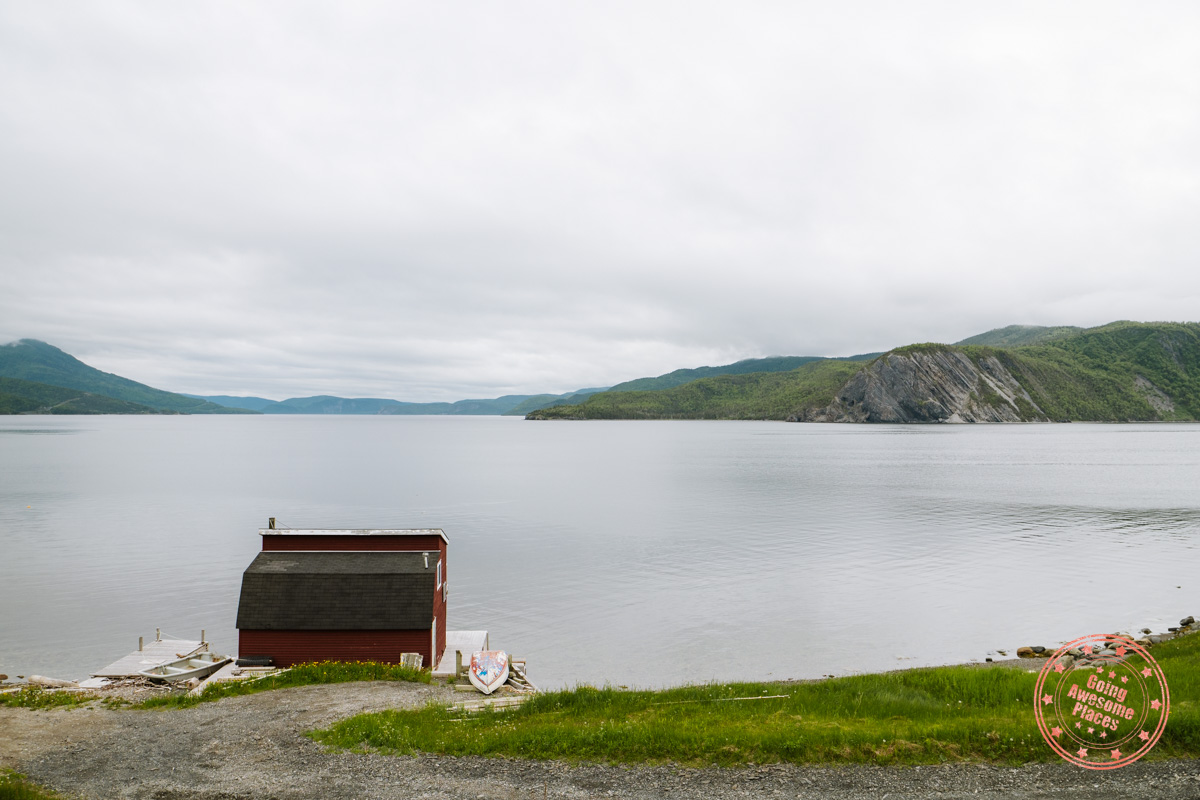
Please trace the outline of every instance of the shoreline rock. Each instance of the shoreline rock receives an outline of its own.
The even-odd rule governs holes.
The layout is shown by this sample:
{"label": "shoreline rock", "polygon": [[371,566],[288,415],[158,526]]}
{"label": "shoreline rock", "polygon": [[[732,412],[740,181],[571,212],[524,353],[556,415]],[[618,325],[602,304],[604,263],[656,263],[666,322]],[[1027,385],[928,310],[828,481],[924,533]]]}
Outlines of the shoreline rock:
{"label": "shoreline rock", "polygon": [[[1148,648],[1156,644],[1168,641],[1183,635],[1200,631],[1200,625],[1193,616],[1189,615],[1180,620],[1180,625],[1167,628],[1167,633],[1153,634],[1150,628],[1140,629],[1143,635],[1139,637],[1130,634],[1116,633],[1107,635],[1105,641],[1106,645],[1114,645],[1094,654],[1084,654],[1077,648],[1067,652],[1073,659],[1097,657],[1115,657],[1116,653],[1114,648],[1119,636],[1133,640],[1137,645]],[[1040,646],[1022,646],[1016,649],[1017,657],[1029,659],[1050,657],[1056,651]],[[995,652],[1005,655],[1007,651],[998,649]]]}

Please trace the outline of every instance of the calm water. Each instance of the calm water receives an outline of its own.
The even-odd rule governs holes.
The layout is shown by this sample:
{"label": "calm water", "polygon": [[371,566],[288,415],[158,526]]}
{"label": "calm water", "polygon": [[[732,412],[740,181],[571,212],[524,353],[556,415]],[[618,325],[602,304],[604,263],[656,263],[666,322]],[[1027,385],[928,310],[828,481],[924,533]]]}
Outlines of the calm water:
{"label": "calm water", "polygon": [[194,639],[204,627],[218,649],[236,649],[234,624],[241,573],[261,546],[257,531],[271,515],[290,527],[443,527],[449,536],[450,629],[488,629],[493,643],[529,659],[533,679],[549,687],[582,682],[654,686],[717,679],[792,678],[979,659],[993,650],[1147,625],[1158,630],[1200,610],[1200,425],[862,426],[737,422],[534,423],[512,418],[384,417],[0,417],[0,673],[80,677],[132,649],[155,629]]}

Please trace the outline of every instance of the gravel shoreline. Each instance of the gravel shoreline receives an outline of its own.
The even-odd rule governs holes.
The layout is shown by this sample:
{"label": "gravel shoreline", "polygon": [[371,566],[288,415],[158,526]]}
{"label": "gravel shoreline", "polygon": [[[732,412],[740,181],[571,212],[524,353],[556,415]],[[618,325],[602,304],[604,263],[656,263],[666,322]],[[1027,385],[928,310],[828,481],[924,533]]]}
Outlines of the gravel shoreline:
{"label": "gravel shoreline", "polygon": [[372,682],[301,687],[267,692],[166,711],[117,710],[101,707],[41,710],[0,707],[0,764],[27,774],[34,781],[73,797],[161,800],[212,800],[408,798],[693,798],[701,796],[767,798],[1073,798],[1077,797],[1200,799],[1200,761],[1140,762],[1113,772],[1092,772],[1062,762],[1013,768],[959,764],[931,767],[816,767],[772,765],[736,769],[620,766],[437,756],[397,757],[326,751],[303,733],[363,711],[420,706],[431,700],[450,702],[455,693],[440,685]]}

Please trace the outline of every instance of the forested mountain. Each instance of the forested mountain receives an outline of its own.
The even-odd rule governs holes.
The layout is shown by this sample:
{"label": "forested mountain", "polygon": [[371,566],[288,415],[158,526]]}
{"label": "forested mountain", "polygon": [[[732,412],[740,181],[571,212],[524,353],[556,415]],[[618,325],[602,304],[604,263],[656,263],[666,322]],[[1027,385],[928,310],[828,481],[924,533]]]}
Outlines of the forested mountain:
{"label": "forested mountain", "polygon": [[0,378],[0,414],[156,414],[173,412],[160,411],[146,406],[91,393],[13,378]]}
{"label": "forested mountain", "polygon": [[[157,389],[125,378],[95,369],[54,346],[32,339],[24,339],[0,346],[0,377],[12,378],[99,395],[147,407],[153,410],[195,414],[251,413],[244,410],[228,408],[206,401]],[[142,413],[138,412],[111,411],[102,413]]]}
{"label": "forested mountain", "polygon": [[611,392],[591,397],[582,404],[547,409],[529,414],[530,419],[629,419],[654,418],[735,419],[759,418],[804,421],[867,422],[1124,421],[1200,419],[1200,323],[1116,323],[1042,339],[1043,344],[1003,347],[921,344],[897,348],[867,362],[817,361],[783,374],[709,377],[667,390],[644,392]]}

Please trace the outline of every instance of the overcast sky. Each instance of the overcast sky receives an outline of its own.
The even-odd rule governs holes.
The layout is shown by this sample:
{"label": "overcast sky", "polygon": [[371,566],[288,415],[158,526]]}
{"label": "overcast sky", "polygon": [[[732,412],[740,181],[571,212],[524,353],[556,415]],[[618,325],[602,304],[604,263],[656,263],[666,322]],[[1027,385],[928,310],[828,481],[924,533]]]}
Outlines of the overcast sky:
{"label": "overcast sky", "polygon": [[920,341],[950,341],[1010,323],[1095,325],[1118,319],[1200,319],[1200,6],[1195,3],[829,3],[519,3],[145,3],[0,3],[0,342],[31,336],[55,344],[95,366],[169,390],[285,397],[317,393],[439,401],[597,386],[686,367],[775,354],[854,354]]}

